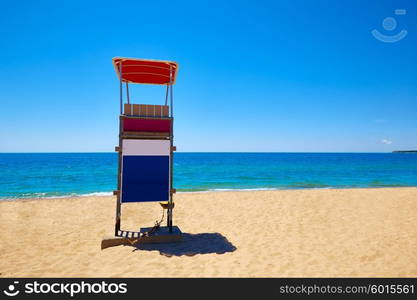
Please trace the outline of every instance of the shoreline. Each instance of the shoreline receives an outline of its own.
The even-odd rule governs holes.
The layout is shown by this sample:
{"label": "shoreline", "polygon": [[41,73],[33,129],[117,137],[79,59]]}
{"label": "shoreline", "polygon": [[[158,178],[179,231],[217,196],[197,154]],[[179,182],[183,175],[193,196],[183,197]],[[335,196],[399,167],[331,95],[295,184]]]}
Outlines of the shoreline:
{"label": "shoreline", "polygon": [[[400,189],[417,188],[417,186],[382,186],[378,187],[327,187],[305,188],[265,188],[243,189],[218,189],[199,191],[177,191],[176,194],[197,194],[214,193],[243,192],[282,191],[304,191],[327,190],[363,190],[374,189],[378,190],[383,189]],[[100,197],[113,197],[113,192],[94,192],[92,193],[72,195],[53,196],[47,197],[34,197],[12,198],[0,198],[0,202],[26,201],[47,200],[54,200],[72,198]]]}

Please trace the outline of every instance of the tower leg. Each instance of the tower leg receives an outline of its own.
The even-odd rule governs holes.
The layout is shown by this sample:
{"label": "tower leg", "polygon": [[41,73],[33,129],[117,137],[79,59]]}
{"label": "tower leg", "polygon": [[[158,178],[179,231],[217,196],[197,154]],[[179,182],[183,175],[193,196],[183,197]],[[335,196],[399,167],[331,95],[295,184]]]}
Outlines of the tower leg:
{"label": "tower leg", "polygon": [[167,213],[167,226],[169,229],[170,234],[172,231],[172,208],[168,208]]}
{"label": "tower leg", "polygon": [[118,236],[118,234],[120,230],[120,218],[116,218],[115,229],[115,236]]}
{"label": "tower leg", "polygon": [[117,181],[116,206],[115,227],[115,236],[118,236],[118,234],[120,230],[121,224],[120,226],[121,220],[121,186],[122,158],[122,137],[123,119],[121,115],[119,117],[119,146],[115,149],[118,153],[118,170]]}

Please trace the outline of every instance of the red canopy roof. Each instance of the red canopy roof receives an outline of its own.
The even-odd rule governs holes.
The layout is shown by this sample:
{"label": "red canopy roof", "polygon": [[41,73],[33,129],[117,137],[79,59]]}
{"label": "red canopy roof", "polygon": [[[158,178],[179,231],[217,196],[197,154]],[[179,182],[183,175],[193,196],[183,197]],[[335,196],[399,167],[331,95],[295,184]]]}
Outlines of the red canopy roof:
{"label": "red canopy roof", "polygon": [[128,58],[116,57],[112,59],[117,75],[120,80],[120,69],[121,67],[122,79],[123,82],[148,84],[174,84],[175,82],[176,74],[178,70],[178,64],[174,62]]}

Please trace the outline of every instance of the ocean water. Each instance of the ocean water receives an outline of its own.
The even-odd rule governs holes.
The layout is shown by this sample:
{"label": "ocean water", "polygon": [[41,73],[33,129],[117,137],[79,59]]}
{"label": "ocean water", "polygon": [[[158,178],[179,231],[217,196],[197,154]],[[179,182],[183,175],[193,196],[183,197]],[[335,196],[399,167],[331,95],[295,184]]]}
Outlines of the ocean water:
{"label": "ocean water", "polygon": [[[270,189],[337,188],[362,187],[390,187],[417,186],[417,154],[383,153],[176,153],[174,159],[174,186],[179,192],[223,190]],[[1,153],[0,158],[0,198],[55,197],[73,195],[109,194],[116,189],[117,175],[117,153]]]}

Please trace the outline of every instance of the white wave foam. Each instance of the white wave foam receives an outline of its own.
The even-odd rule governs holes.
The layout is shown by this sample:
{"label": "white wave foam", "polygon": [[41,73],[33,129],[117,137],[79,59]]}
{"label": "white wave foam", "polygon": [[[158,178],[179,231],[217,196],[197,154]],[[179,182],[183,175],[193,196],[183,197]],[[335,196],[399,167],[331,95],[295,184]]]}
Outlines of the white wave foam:
{"label": "white wave foam", "polygon": [[76,195],[81,197],[92,196],[112,196],[113,194],[113,192],[95,192],[91,193],[83,194]]}
{"label": "white wave foam", "polygon": [[200,193],[217,192],[224,192],[243,191],[270,191],[277,190],[281,190],[284,188],[245,188],[247,189],[242,188],[240,189],[211,189],[200,191],[185,191],[177,192],[178,194],[183,193]]}
{"label": "white wave foam", "polygon": [[282,187],[278,188],[255,188],[225,189],[211,189],[200,191],[185,191],[177,192],[178,194],[185,193],[199,193],[220,192],[225,192],[254,191],[267,191],[288,190],[295,190],[308,189],[312,190],[319,189],[337,189],[340,187],[314,187],[302,188],[296,187],[298,188],[292,187]]}
{"label": "white wave foam", "polygon": [[48,195],[47,197],[47,193],[42,193],[24,194],[14,197],[0,197],[0,201],[15,200],[24,199],[28,200],[29,199],[56,199],[72,197],[80,197],[101,196],[112,196],[114,192],[91,192],[93,193],[88,193],[82,194],[72,193],[61,195]]}

